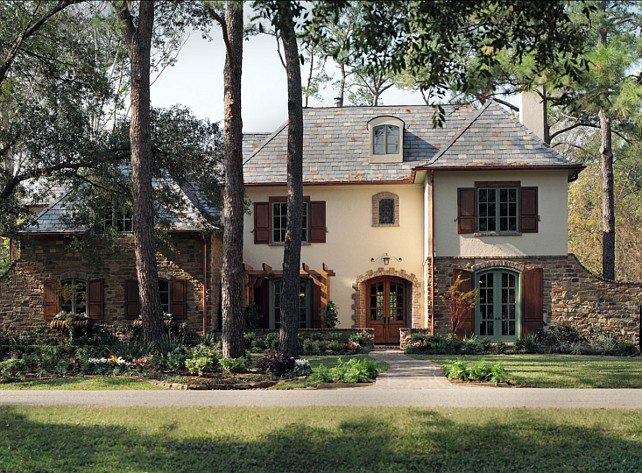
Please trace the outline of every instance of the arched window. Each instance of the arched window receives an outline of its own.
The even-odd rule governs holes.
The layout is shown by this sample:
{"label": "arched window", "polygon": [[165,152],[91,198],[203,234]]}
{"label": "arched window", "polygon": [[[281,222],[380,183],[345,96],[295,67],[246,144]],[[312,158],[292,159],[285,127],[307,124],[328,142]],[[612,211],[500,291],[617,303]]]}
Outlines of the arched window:
{"label": "arched window", "polygon": [[404,124],[403,120],[393,116],[381,116],[371,119],[368,123],[368,129],[370,133],[370,160],[371,164],[403,162],[403,154]]}

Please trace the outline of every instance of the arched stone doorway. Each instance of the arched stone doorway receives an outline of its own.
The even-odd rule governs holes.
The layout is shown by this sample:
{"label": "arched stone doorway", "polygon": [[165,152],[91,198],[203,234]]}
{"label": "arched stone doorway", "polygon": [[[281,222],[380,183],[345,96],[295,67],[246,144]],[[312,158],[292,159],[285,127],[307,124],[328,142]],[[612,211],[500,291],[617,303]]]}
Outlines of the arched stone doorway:
{"label": "arched stone doorway", "polygon": [[353,285],[354,291],[353,317],[355,327],[364,327],[373,328],[375,333],[375,343],[398,344],[400,339],[400,328],[419,325],[421,310],[421,284],[414,275],[392,269],[380,269],[376,271],[371,271],[359,277]]}

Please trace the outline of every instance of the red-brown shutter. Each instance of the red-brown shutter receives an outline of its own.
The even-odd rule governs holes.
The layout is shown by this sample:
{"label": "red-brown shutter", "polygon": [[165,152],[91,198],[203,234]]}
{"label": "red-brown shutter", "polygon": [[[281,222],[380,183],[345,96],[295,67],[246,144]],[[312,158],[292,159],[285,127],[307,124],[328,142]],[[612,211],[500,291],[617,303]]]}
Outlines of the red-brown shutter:
{"label": "red-brown shutter", "polygon": [[254,205],[254,242],[257,244],[266,244],[270,242],[270,204],[267,202],[256,202]]}
{"label": "red-brown shutter", "polygon": [[318,202],[309,202],[309,239],[311,243],[326,243],[326,201],[320,201]]}
{"label": "red-brown shutter", "polygon": [[520,191],[520,232],[525,233],[538,233],[538,222],[539,218],[538,213],[538,187],[522,187]]}
{"label": "red-brown shutter", "polygon": [[104,316],[104,280],[92,280],[88,282],[87,297],[88,304],[87,305],[88,312],[87,313],[90,319],[102,320]]}
{"label": "red-brown shutter", "polygon": [[43,294],[44,318],[47,320],[53,319],[55,315],[59,313],[59,305],[58,282],[54,280],[44,280]]}
{"label": "red-brown shutter", "polygon": [[457,213],[457,228],[458,234],[471,234],[476,232],[477,215],[476,214],[476,188],[458,188]]}
{"label": "red-brown shutter", "polygon": [[125,305],[126,309],[125,314],[125,318],[130,320],[138,318],[141,312],[138,284],[137,280],[127,280],[125,284]]}
{"label": "red-brown shutter", "polygon": [[542,268],[529,269],[522,273],[522,336],[527,334],[536,332],[538,329],[543,327],[543,272]]}
{"label": "red-brown shutter", "polygon": [[187,315],[187,302],[186,293],[187,281],[184,279],[174,279],[170,281],[170,312],[174,318],[185,318]]}
{"label": "red-brown shutter", "polygon": [[321,288],[311,280],[311,324],[310,328],[323,328],[323,323],[321,315]]}
{"label": "red-brown shutter", "polygon": [[[475,333],[474,321],[475,309],[473,308],[467,310],[463,315],[462,320],[456,331],[456,335],[462,338],[467,335],[471,335]],[[459,275],[462,281],[459,287],[460,292],[467,292],[472,291],[475,287],[474,278],[474,274],[473,272],[461,269],[453,269],[453,284]]]}

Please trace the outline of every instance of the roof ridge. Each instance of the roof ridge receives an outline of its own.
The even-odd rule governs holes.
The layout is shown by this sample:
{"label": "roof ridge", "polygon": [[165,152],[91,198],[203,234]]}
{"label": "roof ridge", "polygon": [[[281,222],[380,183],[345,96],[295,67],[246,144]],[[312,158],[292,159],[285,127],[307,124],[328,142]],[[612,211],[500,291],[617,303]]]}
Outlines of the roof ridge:
{"label": "roof ridge", "polygon": [[465,132],[469,130],[472,125],[482,114],[485,110],[486,111],[489,107],[491,103],[490,101],[482,107],[468,124],[457,134],[455,136],[446,147],[442,148],[433,159],[429,162],[425,165],[431,165],[433,164],[454,145]]}
{"label": "roof ridge", "polygon": [[283,125],[265,139],[259,147],[243,162],[243,167],[257,154],[269,143],[277,136],[278,136],[289,123],[287,120]]}

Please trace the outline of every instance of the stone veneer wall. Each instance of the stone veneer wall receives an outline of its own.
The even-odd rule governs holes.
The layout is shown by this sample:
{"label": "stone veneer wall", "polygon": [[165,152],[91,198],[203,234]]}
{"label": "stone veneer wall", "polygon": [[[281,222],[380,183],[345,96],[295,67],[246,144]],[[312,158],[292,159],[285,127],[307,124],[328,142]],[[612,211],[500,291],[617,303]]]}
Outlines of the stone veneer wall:
{"label": "stone veneer wall", "polygon": [[[133,239],[131,235],[120,236],[115,241],[115,250],[111,253],[103,249],[102,266],[92,265],[69,249],[70,237],[53,235],[34,237],[24,243],[21,256],[0,279],[0,328],[18,331],[31,330],[45,322],[43,308],[43,281],[76,278],[88,280],[104,279],[104,319],[100,322],[119,334],[131,320],[125,319],[125,281],[136,279]],[[202,333],[203,281],[203,242],[201,234],[173,234],[171,238],[175,248],[171,255],[157,254],[159,277],[169,279],[187,279],[187,321],[190,328],[198,333]],[[220,260],[221,242],[216,238],[211,238],[208,253],[208,328],[216,323],[220,293],[218,284],[220,280]]]}
{"label": "stone veneer wall", "polygon": [[[470,258],[466,257],[436,257],[435,262],[435,332],[445,334],[449,332],[449,323],[446,306],[439,296],[447,291],[452,283],[453,269],[458,268],[474,271],[497,267],[508,267],[521,271],[539,267],[543,268],[543,301],[544,321],[546,326],[563,325],[576,325],[581,333],[586,333],[589,327],[596,326],[615,331],[626,339],[640,343],[640,319],[642,312],[642,283],[623,283],[611,281],[594,275],[581,265],[575,256],[571,254],[567,256]],[[426,302],[430,312],[430,261],[425,263],[425,275],[427,283]]]}
{"label": "stone veneer wall", "polygon": [[352,311],[353,309],[353,328],[357,328],[366,327],[367,319],[367,303],[366,299],[367,295],[367,289],[366,285],[368,280],[382,276],[392,276],[401,278],[411,283],[412,288],[411,327],[422,326],[424,317],[422,299],[422,285],[415,275],[408,273],[404,270],[399,270],[391,267],[389,268],[379,268],[375,271],[371,270],[364,274],[358,277],[352,285],[354,289]]}

